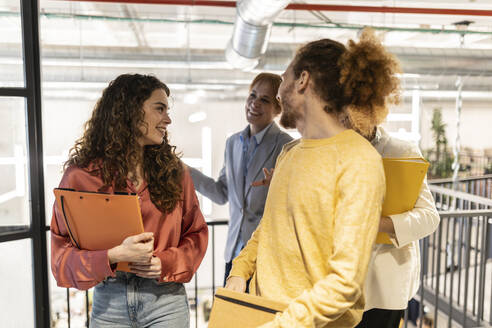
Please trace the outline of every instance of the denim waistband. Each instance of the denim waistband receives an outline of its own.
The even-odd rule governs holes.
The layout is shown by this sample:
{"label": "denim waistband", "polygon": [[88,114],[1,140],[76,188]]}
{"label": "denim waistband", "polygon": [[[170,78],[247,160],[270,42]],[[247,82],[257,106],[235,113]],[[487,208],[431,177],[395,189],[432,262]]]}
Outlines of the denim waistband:
{"label": "denim waistband", "polygon": [[181,283],[171,282],[160,282],[156,279],[152,279],[144,278],[140,277],[133,273],[127,272],[117,271],[115,277],[108,276],[103,282],[103,284],[113,283],[134,284],[138,286],[151,285],[162,287],[179,285],[183,285]]}

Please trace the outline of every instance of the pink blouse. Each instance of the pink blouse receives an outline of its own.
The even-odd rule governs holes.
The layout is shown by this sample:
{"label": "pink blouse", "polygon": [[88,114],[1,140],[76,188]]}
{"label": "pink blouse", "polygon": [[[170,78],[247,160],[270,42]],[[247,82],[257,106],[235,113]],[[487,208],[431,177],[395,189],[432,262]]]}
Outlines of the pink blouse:
{"label": "pink blouse", "polygon": [[[208,240],[208,228],[200,210],[193,183],[188,171],[185,169],[183,173],[183,188],[182,199],[171,213],[165,215],[151,202],[147,181],[137,191],[131,181],[127,180],[127,191],[139,195],[144,231],[154,233],[154,256],[160,257],[162,268],[160,282],[188,282],[197,270],[206,252]],[[51,269],[59,287],[74,287],[78,289],[85,290],[95,286],[108,276],[115,276],[115,270],[109,265],[108,250],[92,251],[78,249],[72,244],[65,226],[61,212],[55,201],[51,226]],[[91,175],[99,169],[93,164],[87,168],[69,167],[65,172],[60,183],[60,188],[71,188],[77,191],[97,191],[103,184],[102,179],[98,176]],[[113,189],[106,190],[111,193]]]}

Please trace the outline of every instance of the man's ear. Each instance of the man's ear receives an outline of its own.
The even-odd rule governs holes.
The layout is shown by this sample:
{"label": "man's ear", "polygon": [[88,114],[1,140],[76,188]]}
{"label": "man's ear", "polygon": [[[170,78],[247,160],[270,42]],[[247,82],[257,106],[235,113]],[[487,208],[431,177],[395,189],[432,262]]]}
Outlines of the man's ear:
{"label": "man's ear", "polygon": [[309,83],[310,77],[310,76],[309,72],[305,71],[302,71],[299,77],[296,81],[296,91],[302,94],[306,91]]}

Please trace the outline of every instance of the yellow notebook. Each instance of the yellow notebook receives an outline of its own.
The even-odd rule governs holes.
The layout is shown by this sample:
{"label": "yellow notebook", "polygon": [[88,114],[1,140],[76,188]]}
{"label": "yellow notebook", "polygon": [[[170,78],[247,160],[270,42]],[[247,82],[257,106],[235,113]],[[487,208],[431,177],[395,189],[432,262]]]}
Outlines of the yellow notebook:
{"label": "yellow notebook", "polygon": [[[424,158],[383,158],[383,163],[386,181],[386,195],[383,203],[382,214],[384,216],[399,214],[410,210],[414,207],[420,193],[420,190],[430,164]],[[388,234],[379,232],[375,243],[382,244],[392,244]]]}
{"label": "yellow notebook", "polygon": [[254,328],[273,320],[277,312],[282,312],[287,306],[287,304],[258,296],[244,293],[240,293],[224,288],[219,288],[215,294],[214,301],[210,317],[209,328],[224,328],[237,327],[239,322],[241,328]]}

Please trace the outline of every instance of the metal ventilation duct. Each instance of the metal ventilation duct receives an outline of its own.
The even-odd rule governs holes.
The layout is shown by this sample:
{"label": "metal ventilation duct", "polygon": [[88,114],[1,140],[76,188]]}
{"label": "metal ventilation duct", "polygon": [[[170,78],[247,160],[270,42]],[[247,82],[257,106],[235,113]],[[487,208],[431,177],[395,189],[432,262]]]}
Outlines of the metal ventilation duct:
{"label": "metal ventilation duct", "polygon": [[273,21],[278,14],[289,4],[290,0],[239,0],[237,3],[237,13],[232,37],[226,48],[226,58],[234,67],[245,70],[251,70],[257,66],[260,58],[266,51]]}

